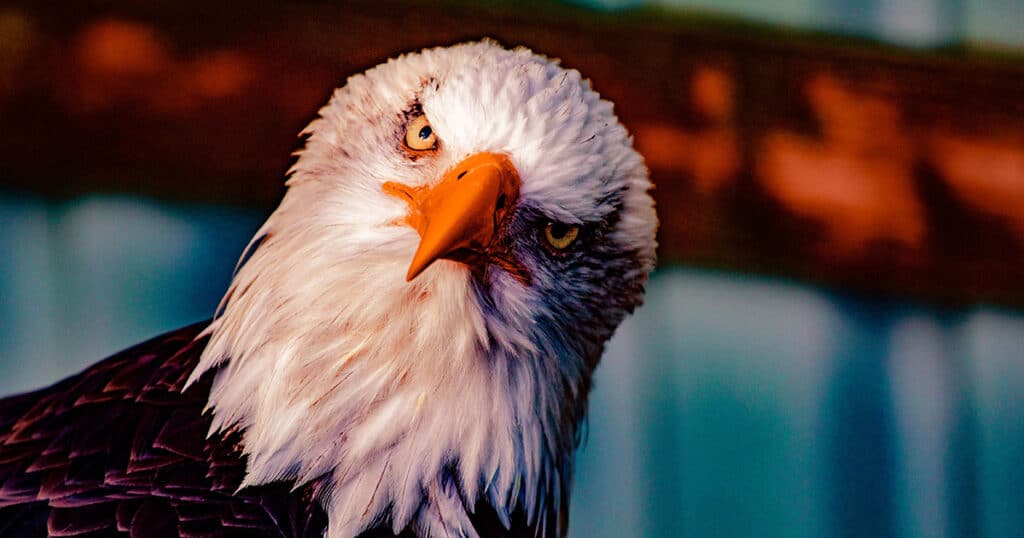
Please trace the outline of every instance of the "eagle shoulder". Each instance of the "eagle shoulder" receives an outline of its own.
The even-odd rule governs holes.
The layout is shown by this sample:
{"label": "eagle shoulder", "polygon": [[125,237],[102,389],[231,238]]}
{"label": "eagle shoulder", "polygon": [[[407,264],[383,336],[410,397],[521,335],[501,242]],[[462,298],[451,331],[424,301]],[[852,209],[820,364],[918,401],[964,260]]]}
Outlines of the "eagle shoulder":
{"label": "eagle shoulder", "polygon": [[167,333],[119,353],[47,388],[0,400],[0,536],[145,536],[149,537],[240,536],[304,537],[321,536],[327,520],[314,498],[316,483],[293,492],[290,484],[272,484],[235,492],[246,470],[236,431],[206,438],[211,418],[203,414],[213,373],[181,392],[207,341],[199,337],[205,322]]}

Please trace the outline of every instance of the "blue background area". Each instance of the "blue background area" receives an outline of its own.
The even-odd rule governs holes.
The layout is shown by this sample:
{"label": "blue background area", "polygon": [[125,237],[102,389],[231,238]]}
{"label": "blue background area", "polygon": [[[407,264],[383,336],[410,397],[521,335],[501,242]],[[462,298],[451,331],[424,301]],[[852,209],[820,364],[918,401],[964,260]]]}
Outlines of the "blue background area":
{"label": "blue background area", "polygon": [[704,13],[766,23],[784,27],[820,30],[836,33],[862,36],[911,47],[928,47],[959,43],[990,48],[1018,49],[1024,46],[1024,3],[1020,0],[775,0],[769,1],[747,0],[572,0],[572,3],[591,8],[611,11],[643,6],[656,6],[672,12]]}
{"label": "blue background area", "polygon": [[[572,536],[587,537],[673,536],[1015,536],[1024,530],[1024,338],[1024,313],[978,306],[957,311],[849,295],[788,280],[677,267],[660,268],[650,284],[647,304],[618,331],[597,374],[587,439],[581,451],[572,508]],[[0,249],[0,394],[46,385],[134,342],[212,315],[240,251],[266,215],[255,210],[161,203],[143,199],[95,196],[59,204],[8,195],[0,198]]]}

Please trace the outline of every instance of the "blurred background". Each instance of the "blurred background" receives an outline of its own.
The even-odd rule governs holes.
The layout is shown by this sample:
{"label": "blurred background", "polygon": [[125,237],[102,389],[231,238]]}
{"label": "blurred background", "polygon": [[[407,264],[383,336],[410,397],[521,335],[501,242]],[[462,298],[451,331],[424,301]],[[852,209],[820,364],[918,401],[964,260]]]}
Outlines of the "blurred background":
{"label": "blurred background", "polygon": [[653,171],[660,216],[661,265],[650,284],[647,304],[619,330],[597,375],[587,440],[581,449],[571,517],[571,536],[990,537],[1024,536],[1024,3],[1020,0],[626,0],[497,2],[390,0],[286,3],[7,0],[0,10],[0,395],[46,385],[139,340],[211,316],[242,248],[279,199],[297,134],[344,78],[399,52],[490,35],[507,45],[525,44],[581,70],[616,107]]}

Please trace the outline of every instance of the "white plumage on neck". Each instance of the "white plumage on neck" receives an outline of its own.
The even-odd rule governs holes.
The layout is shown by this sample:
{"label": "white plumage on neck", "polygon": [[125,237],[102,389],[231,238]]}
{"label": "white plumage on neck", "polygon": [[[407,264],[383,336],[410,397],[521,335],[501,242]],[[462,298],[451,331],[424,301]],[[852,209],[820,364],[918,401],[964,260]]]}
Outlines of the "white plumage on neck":
{"label": "white plumage on neck", "polygon": [[[488,42],[432,50],[402,57],[349,80],[306,131],[308,142],[291,172],[286,197],[257,234],[258,244],[234,278],[217,318],[205,332],[211,339],[189,383],[217,368],[208,406],[214,415],[211,433],[240,428],[248,461],[244,487],[280,480],[325,480],[320,500],[328,514],[330,538],[353,536],[387,516],[396,532],[409,525],[423,533],[475,536],[468,514],[479,499],[487,500],[504,519],[519,505],[531,519],[554,513],[569,487],[573,447],[594,358],[539,328],[544,320],[573,312],[547,312],[550,290],[532,287],[499,270],[489,274],[485,302],[467,266],[440,260],[410,283],[403,278],[420,237],[410,227],[395,225],[409,208],[381,190],[385,181],[427,185],[468,154],[481,151],[507,152],[522,176],[522,203],[534,203],[549,216],[570,222],[606,219],[615,211],[623,212],[607,239],[635,245],[640,285],[653,262],[655,220],[644,167],[610,108],[577,74],[523,49],[508,51]],[[418,100],[443,144],[436,158],[410,161],[394,144],[410,100]],[[608,313],[612,328],[640,297]],[[539,260],[525,260],[542,281],[546,273]]]}

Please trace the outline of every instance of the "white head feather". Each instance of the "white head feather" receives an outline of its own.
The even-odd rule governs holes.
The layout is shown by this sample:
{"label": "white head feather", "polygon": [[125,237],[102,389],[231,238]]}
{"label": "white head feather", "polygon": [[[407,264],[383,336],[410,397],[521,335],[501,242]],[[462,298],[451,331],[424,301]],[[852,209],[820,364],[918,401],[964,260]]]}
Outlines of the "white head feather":
{"label": "white head feather", "polygon": [[[475,535],[468,518],[477,500],[489,502],[504,521],[519,506],[531,520],[555,514],[569,489],[573,453],[593,369],[604,343],[624,315],[639,303],[644,281],[653,264],[656,222],[646,169],[612,110],[578,73],[524,49],[506,50],[489,41],[411,53],[348,79],[307,129],[308,142],[291,171],[286,197],[256,235],[250,256],[235,276],[218,316],[205,333],[211,337],[190,383],[210,369],[217,370],[208,405],[214,414],[212,432],[241,428],[248,465],[244,487],[279,480],[325,480],[320,500],[329,518],[329,537],[351,536],[384,520],[397,531],[409,526],[425,534]],[[567,270],[548,266],[542,256],[522,255],[534,281],[529,285],[500,270],[489,271],[485,287],[462,264],[441,259],[410,283],[404,277],[420,238],[412,228],[395,224],[410,208],[381,189],[386,181],[428,186],[466,156],[484,151],[508,154],[522,178],[519,207],[553,221],[598,224],[602,246],[595,259]],[[409,109],[418,104],[443,144],[435,155],[413,160],[400,148]]]}

